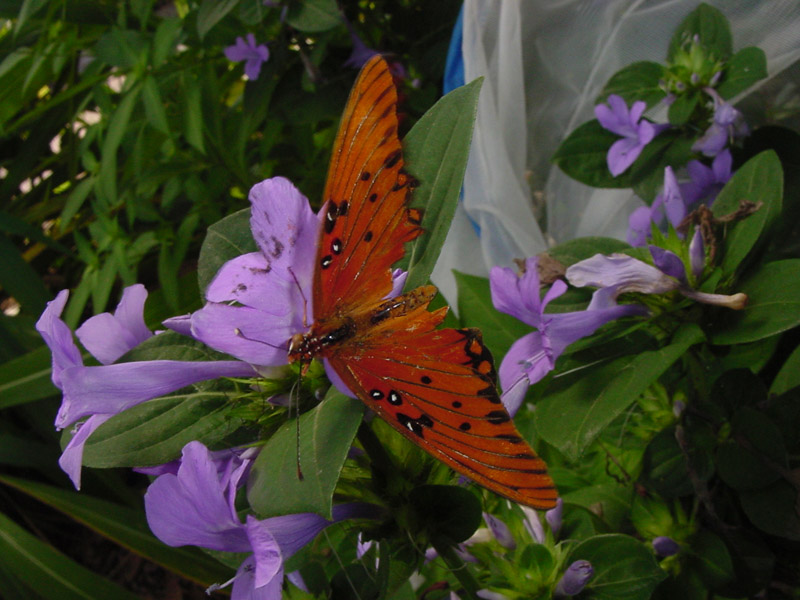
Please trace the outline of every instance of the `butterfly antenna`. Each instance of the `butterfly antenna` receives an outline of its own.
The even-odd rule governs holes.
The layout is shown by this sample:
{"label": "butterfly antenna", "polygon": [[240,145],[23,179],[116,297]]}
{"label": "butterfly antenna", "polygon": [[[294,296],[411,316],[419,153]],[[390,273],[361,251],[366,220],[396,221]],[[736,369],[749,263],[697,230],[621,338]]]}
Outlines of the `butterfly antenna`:
{"label": "butterfly antenna", "polygon": [[303,291],[302,287],[299,282],[299,281],[290,266],[287,270],[288,270],[292,277],[295,283],[302,298],[303,302],[303,326],[308,327],[309,325],[307,317],[307,310],[308,302]]}
{"label": "butterfly antenna", "polygon": [[361,599],[358,589],[349,575],[346,568],[329,536],[327,529],[323,529],[323,533],[333,554],[341,569],[341,571],[344,575],[350,587],[354,593],[356,598]]}

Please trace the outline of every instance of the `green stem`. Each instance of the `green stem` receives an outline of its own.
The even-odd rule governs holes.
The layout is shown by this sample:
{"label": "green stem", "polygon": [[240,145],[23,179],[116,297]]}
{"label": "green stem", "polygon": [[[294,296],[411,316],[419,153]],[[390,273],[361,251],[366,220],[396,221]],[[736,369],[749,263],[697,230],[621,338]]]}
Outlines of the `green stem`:
{"label": "green stem", "polygon": [[458,594],[462,597],[466,597],[472,600],[480,600],[477,594],[480,588],[478,583],[469,569],[466,563],[456,554],[452,545],[447,544],[443,544],[437,541],[431,541],[434,548],[464,589]]}

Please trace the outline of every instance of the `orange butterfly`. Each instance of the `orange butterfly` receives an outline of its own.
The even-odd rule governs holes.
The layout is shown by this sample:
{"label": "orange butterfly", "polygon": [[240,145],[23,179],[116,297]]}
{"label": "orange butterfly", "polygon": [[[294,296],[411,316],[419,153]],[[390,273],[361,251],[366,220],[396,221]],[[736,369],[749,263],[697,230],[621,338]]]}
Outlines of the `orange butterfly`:
{"label": "orange butterfly", "polygon": [[404,256],[404,244],[422,234],[420,211],[408,207],[412,179],[404,171],[396,112],[397,94],[387,63],[377,55],[364,66],[349,97],[335,143],[325,191],[324,219],[319,236],[313,284],[313,313],[316,319],[308,333],[295,335],[290,342],[289,361],[307,364],[314,358],[325,359],[353,393],[404,436],[463,475],[512,500],[541,510],[554,507],[557,493],[544,463],[520,435],[498,397],[493,360],[477,329],[436,329],[447,313],[447,307],[430,312],[426,308],[437,292],[435,286],[424,286],[390,299],[385,299],[392,289],[391,265]]}

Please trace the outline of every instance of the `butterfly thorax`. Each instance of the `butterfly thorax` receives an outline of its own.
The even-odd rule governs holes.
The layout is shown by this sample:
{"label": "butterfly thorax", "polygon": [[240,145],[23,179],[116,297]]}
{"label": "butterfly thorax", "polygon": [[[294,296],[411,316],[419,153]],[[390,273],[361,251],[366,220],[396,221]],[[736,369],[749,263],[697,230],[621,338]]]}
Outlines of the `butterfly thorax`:
{"label": "butterfly thorax", "polygon": [[307,333],[298,333],[291,338],[289,344],[289,363],[297,362],[308,363],[313,359],[325,357],[343,344],[363,344],[379,335],[386,334],[387,324],[391,323],[395,332],[403,327],[404,318],[418,311],[424,311],[437,292],[435,286],[423,286],[412,291],[393,298],[382,300],[354,313],[346,315],[335,314],[326,319],[315,322]]}

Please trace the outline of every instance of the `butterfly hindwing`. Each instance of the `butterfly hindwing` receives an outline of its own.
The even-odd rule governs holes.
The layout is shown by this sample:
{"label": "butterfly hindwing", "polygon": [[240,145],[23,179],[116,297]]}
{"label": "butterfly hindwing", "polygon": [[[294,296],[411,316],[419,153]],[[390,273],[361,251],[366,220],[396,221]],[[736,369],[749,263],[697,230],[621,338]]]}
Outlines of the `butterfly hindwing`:
{"label": "butterfly hindwing", "polygon": [[496,390],[493,362],[478,331],[449,329],[420,331],[415,319],[408,319],[411,329],[393,331],[390,343],[384,343],[380,334],[361,345],[343,348],[330,362],[351,390],[372,409],[406,437],[459,472],[487,488],[518,502],[541,509],[553,508],[557,494],[545,464],[522,438],[502,404]]}
{"label": "butterfly hindwing", "polygon": [[397,130],[398,124],[396,112],[397,94],[388,65],[379,55],[371,59],[362,70],[349,97],[337,136],[329,169],[325,193],[324,218],[320,234],[315,273],[313,302],[315,319],[324,320],[334,313],[345,314],[353,308],[379,300],[392,290],[391,265],[403,256],[405,243],[420,235],[418,212],[407,207],[408,193],[412,180],[403,170],[402,150]]}

